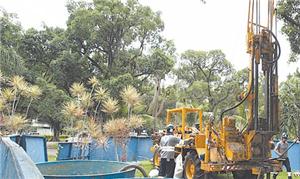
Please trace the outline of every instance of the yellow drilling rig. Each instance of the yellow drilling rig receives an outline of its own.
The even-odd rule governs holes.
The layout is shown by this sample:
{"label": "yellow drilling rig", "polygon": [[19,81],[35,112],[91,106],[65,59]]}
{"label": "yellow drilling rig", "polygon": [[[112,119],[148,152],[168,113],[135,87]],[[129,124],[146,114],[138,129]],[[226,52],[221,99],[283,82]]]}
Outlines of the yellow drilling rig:
{"label": "yellow drilling rig", "polygon": [[[200,109],[183,108],[168,110],[166,124],[171,123],[171,115],[178,112],[181,116],[181,125],[177,130],[181,135],[182,139],[193,138],[189,144],[179,145],[175,147],[177,154],[181,154],[183,159],[184,178],[192,179],[205,178],[214,178],[214,174],[232,172],[234,179],[252,179],[256,178],[261,179],[265,177],[270,178],[270,172],[281,171],[280,161],[271,159],[272,141],[273,136],[279,132],[278,89],[278,61],[281,51],[279,43],[274,30],[276,31],[275,10],[274,0],[249,0],[248,18],[247,27],[247,51],[250,55],[249,76],[247,91],[241,94],[241,99],[238,103],[227,109],[223,110],[220,116],[220,126],[217,128],[212,120],[203,125],[202,112]],[[247,116],[248,124],[241,130],[237,129],[234,117],[226,116],[226,113],[236,108],[247,101]],[[191,112],[196,112],[199,116],[199,124],[195,131],[189,130],[186,126],[186,115]],[[262,16],[260,10],[262,1],[267,3],[266,25],[262,25],[261,20]],[[265,87],[263,92],[264,96],[259,96],[259,82],[260,74],[263,74],[263,82]],[[262,100],[263,101],[264,111],[263,115],[259,116],[259,104]],[[155,154],[154,162],[157,166],[159,163],[159,158]],[[259,98],[265,98],[260,101]]]}

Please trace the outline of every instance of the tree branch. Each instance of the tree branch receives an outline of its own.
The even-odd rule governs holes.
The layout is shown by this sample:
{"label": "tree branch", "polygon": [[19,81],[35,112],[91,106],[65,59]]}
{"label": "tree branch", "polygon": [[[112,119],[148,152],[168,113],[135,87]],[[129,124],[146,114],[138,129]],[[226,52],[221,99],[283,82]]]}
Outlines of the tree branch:
{"label": "tree branch", "polygon": [[144,48],[144,45],[147,34],[147,32],[144,32],[144,35],[141,41],[139,42],[141,42],[139,48],[139,53],[135,54],[130,60],[131,61],[138,57],[139,56],[141,56]]}
{"label": "tree branch", "polygon": [[78,52],[89,59],[90,62],[96,67],[97,67],[100,72],[102,72],[102,70],[99,64],[93,59],[83,52],[79,51],[76,52]]}
{"label": "tree branch", "polygon": [[136,74],[133,76],[134,78],[145,75],[150,75],[151,73],[149,69],[148,71],[142,72],[138,74]]}
{"label": "tree branch", "polygon": [[297,28],[300,29],[300,23],[299,23],[290,17],[285,14],[281,14],[281,15],[285,20],[289,22]]}

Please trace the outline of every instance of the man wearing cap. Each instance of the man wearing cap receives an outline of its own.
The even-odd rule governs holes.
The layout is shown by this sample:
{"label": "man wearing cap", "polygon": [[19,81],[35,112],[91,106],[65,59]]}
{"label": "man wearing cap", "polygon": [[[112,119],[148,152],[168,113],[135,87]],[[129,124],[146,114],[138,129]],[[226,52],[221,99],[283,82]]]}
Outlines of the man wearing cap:
{"label": "man wearing cap", "polygon": [[[280,140],[275,147],[274,151],[279,157],[283,159],[283,164],[285,167],[288,173],[288,179],[292,179],[292,176],[290,162],[288,156],[287,150],[289,146],[287,141],[288,135],[285,133],[283,133]],[[277,177],[278,173],[274,173],[273,178],[274,179]]]}
{"label": "man wearing cap", "polygon": [[161,155],[160,163],[159,176],[163,177],[172,178],[173,178],[175,166],[175,159],[174,161],[175,155],[175,145],[179,143],[181,139],[174,136],[173,137],[174,127],[172,124],[169,124],[166,129],[166,135],[161,138],[160,145],[160,157]]}

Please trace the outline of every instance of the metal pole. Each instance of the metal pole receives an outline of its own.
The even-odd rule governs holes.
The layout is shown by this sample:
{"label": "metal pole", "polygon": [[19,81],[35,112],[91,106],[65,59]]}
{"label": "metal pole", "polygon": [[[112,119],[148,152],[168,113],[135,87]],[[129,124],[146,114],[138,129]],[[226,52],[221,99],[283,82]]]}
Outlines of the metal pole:
{"label": "metal pole", "polygon": [[255,130],[258,130],[259,125],[258,122],[259,124],[258,109],[258,93],[259,91],[258,86],[259,82],[258,84],[259,81],[258,76],[259,76],[258,69],[258,64],[259,63],[255,62],[255,80],[254,84],[255,82],[254,88],[255,88],[254,90],[255,94],[255,98],[254,103],[255,101],[254,112],[255,126]]}

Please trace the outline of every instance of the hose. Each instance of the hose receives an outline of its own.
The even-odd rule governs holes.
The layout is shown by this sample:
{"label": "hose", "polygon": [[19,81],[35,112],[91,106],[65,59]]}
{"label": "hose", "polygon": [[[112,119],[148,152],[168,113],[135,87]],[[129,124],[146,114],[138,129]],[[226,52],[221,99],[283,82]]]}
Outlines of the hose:
{"label": "hose", "polygon": [[[278,53],[277,58],[270,62],[266,62],[269,64],[273,64],[276,63],[279,59],[281,55],[281,47],[277,38],[274,33],[270,30],[266,29],[272,36],[275,40],[275,44],[277,45],[278,49]],[[220,116],[220,120],[222,121],[224,113],[225,113],[233,109],[234,109],[242,104],[248,97],[252,90],[251,91],[252,86],[252,82],[250,88],[250,89],[247,94],[242,100],[243,101],[241,101],[235,105],[227,109],[223,110]],[[255,52],[254,49],[252,53],[252,57],[251,61],[254,61],[255,57]],[[253,78],[253,62],[252,64],[252,80]]]}
{"label": "hose", "polygon": [[126,171],[132,169],[136,169],[140,171],[144,177],[148,177],[147,173],[146,172],[143,167],[136,165],[128,165],[124,167],[119,170],[120,171]]}
{"label": "hose", "polygon": [[272,64],[276,63],[279,59],[281,55],[281,47],[277,38],[274,33],[270,30],[266,29],[269,33],[271,33],[272,36],[275,40],[275,44],[277,44],[278,50],[278,54],[276,58],[277,59],[272,60],[274,61],[267,62],[268,64]]}
{"label": "hose", "polygon": [[[247,99],[250,94],[252,90],[252,80],[250,86],[248,93],[247,94],[240,102],[229,108],[228,108],[221,112],[220,119],[221,122],[223,118],[223,116],[224,114],[229,111],[233,109],[234,109],[239,106]],[[252,64],[251,71],[252,69],[251,75],[253,80],[253,69],[254,65],[253,63],[255,59],[255,52],[253,49],[251,61],[252,62],[251,66]],[[253,45],[254,47],[254,44]]]}
{"label": "hose", "polygon": [[270,33],[275,40],[276,45],[277,43],[278,49],[278,54],[277,58],[272,61],[266,63],[272,64],[276,63],[279,59],[279,58],[281,55],[281,47],[278,40],[276,36],[271,30],[267,29],[268,28],[255,23],[252,23],[256,26],[258,26],[264,29]]}

